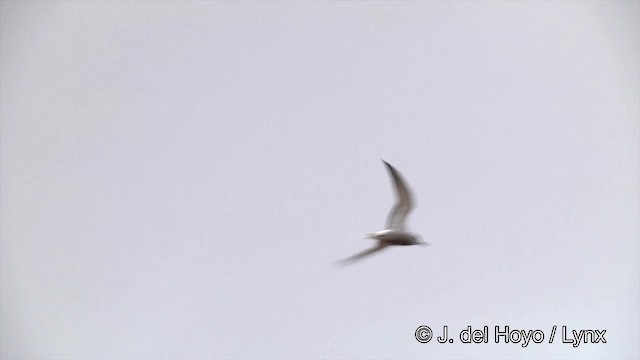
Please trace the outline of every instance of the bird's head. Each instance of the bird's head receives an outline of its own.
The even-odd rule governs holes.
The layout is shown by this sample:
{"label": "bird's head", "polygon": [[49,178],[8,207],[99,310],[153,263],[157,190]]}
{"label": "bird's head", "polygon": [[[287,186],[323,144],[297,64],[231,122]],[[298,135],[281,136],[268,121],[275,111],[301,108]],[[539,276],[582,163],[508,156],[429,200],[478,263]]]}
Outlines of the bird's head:
{"label": "bird's head", "polygon": [[412,234],[412,239],[413,237],[414,244],[419,245],[425,246],[429,246],[430,244],[424,241],[421,236],[416,234]]}

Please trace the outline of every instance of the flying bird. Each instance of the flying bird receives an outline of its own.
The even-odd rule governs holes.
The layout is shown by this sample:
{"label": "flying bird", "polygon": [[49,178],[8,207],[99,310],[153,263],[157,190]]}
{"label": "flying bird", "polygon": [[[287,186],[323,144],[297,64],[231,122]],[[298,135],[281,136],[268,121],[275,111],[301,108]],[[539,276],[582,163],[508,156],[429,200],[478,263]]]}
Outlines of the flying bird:
{"label": "flying bird", "polygon": [[414,205],[411,192],[399,171],[386,161],[382,160],[387,169],[393,185],[397,199],[389,214],[385,225],[385,229],[379,231],[366,234],[366,238],[373,239],[377,241],[376,245],[362,252],[342,260],[339,262],[345,264],[352,263],[370,255],[374,254],[390,246],[397,245],[430,245],[421,240],[420,236],[407,231],[405,225],[405,220],[412,209]]}

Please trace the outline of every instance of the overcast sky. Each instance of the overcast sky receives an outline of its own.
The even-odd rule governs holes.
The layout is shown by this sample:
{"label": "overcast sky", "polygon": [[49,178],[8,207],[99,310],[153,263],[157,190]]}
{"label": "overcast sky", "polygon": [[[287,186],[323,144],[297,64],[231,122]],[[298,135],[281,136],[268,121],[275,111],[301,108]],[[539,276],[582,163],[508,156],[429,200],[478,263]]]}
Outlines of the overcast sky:
{"label": "overcast sky", "polygon": [[[606,358],[640,358],[640,196],[639,192],[640,76],[640,3],[636,1],[574,2],[214,2],[2,1],[0,9],[1,103],[0,357],[5,358]],[[361,234],[382,229],[394,197],[381,158],[399,168],[417,197],[407,225],[432,246],[391,248],[347,268],[334,263],[374,244]],[[553,325],[571,330],[605,329],[606,344],[563,344],[559,332],[551,345],[548,341]],[[545,341],[539,344],[494,344],[493,326],[544,331]],[[438,336],[447,324],[454,344],[419,343],[413,334],[419,325],[429,325]],[[462,344],[457,335],[469,325],[475,329],[489,325],[489,344]]]}

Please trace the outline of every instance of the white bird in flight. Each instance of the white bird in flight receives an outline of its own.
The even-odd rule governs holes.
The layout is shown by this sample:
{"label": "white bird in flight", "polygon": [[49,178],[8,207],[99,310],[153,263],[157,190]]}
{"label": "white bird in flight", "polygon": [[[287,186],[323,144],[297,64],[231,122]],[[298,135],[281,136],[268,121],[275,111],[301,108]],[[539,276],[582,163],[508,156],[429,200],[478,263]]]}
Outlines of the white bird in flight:
{"label": "white bird in flight", "polygon": [[392,180],[395,190],[397,198],[397,202],[392,208],[388,216],[384,230],[366,234],[366,238],[377,240],[377,244],[373,247],[340,261],[342,263],[352,263],[372,254],[376,253],[392,245],[430,245],[422,240],[419,235],[408,232],[405,227],[405,221],[407,216],[413,207],[413,202],[411,192],[398,170],[384,160],[382,160],[386,167]]}

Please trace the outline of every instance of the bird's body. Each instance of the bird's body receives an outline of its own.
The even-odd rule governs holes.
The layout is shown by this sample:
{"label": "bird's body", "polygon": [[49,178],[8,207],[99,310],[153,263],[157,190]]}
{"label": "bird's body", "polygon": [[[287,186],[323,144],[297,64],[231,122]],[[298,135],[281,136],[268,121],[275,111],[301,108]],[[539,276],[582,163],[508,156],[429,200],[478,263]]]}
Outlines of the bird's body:
{"label": "bird's body", "polygon": [[405,182],[399,172],[391,165],[383,160],[386,167],[392,180],[395,190],[398,199],[388,216],[385,229],[367,234],[366,237],[377,241],[376,246],[343,260],[342,263],[351,263],[384,249],[389,246],[428,245],[428,243],[422,241],[418,235],[408,232],[405,228],[405,221],[407,216],[412,209],[414,204],[411,193]]}
{"label": "bird's body", "polygon": [[411,234],[404,232],[398,231],[391,229],[383,230],[367,234],[367,238],[374,239],[388,245],[413,245],[417,244],[415,236]]}

